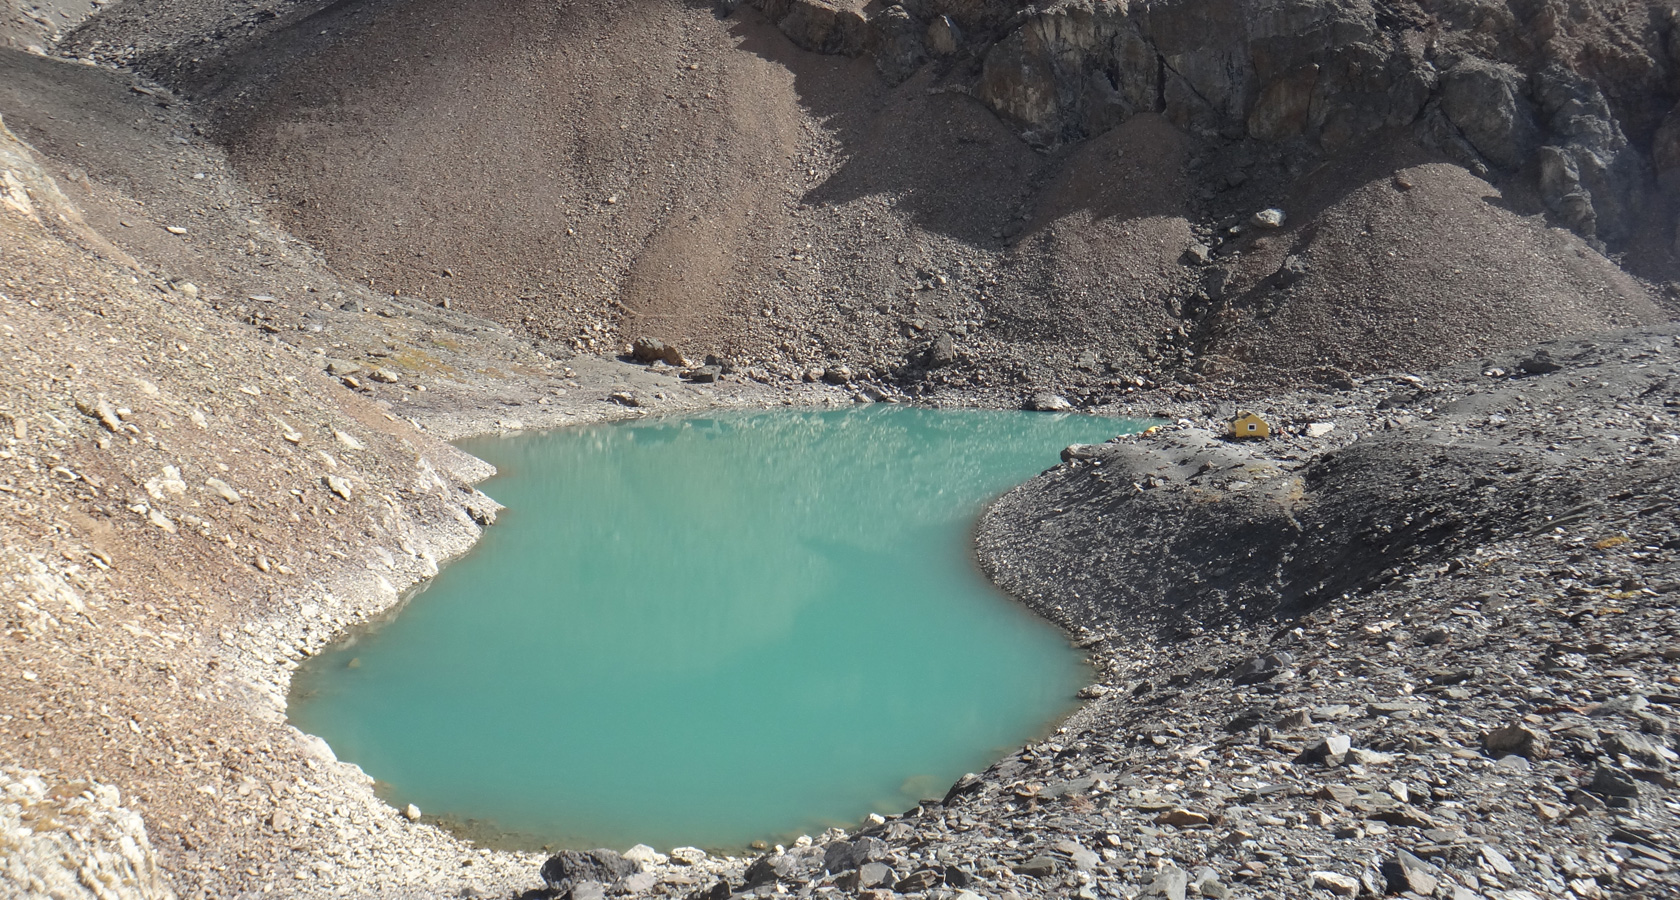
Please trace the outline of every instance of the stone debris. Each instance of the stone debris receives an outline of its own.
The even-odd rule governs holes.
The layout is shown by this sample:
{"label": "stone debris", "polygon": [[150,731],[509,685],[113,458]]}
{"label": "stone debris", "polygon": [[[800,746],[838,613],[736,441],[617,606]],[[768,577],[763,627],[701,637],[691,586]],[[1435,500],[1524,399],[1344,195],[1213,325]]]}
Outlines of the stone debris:
{"label": "stone debris", "polygon": [[49,779],[39,772],[13,767],[0,767],[0,886],[7,886],[5,896],[22,900],[173,900],[178,897],[158,863],[140,816],[122,804],[118,789],[98,782]]}
{"label": "stone debris", "polygon": [[205,480],[205,486],[222,499],[230,504],[236,504],[242,501],[242,495],[224,480],[212,477]]}

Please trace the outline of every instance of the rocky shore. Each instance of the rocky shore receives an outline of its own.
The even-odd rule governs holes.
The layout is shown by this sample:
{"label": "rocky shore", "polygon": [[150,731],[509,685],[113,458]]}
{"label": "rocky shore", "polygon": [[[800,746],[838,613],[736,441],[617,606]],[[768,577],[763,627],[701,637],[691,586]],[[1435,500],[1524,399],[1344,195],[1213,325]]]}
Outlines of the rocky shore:
{"label": "rocky shore", "polygon": [[[1680,639],[1673,612],[1680,589],[1680,327],[1555,342],[1448,370],[1377,378],[1345,389],[1285,394],[1259,410],[1276,430],[1270,440],[1242,444],[1218,433],[1232,406],[1179,409],[1177,421],[1150,434],[1067,448],[1063,464],[999,500],[979,525],[980,561],[999,583],[1068,630],[1098,663],[1102,678],[1085,692],[1090,701],[1057,731],[907,812],[726,869],[727,888],[651,887],[673,896],[1196,897],[1408,896],[1505,900],[1668,896],[1680,888],[1672,850],[1680,836],[1676,782]],[[631,886],[560,855],[544,870],[557,896],[592,896],[589,880]]]}

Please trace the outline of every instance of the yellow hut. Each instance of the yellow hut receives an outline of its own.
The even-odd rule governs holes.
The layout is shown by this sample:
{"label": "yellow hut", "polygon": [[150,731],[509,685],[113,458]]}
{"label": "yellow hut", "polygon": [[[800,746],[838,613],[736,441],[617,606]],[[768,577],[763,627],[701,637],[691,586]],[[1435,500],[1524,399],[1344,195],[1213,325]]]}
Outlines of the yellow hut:
{"label": "yellow hut", "polygon": [[1241,439],[1263,439],[1270,437],[1270,427],[1268,423],[1252,412],[1240,412],[1229,423],[1230,437]]}

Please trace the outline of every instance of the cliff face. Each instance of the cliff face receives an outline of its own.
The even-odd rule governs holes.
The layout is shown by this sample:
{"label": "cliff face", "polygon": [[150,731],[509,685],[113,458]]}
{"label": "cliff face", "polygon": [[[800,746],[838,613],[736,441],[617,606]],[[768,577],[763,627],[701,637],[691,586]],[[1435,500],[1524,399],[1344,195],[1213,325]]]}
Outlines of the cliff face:
{"label": "cliff face", "polygon": [[[1066,2],[1035,6],[918,0],[855,10],[811,0],[764,0],[758,4],[796,44],[813,51],[873,55],[888,78],[901,79],[932,58],[969,70],[968,86],[978,98],[1037,146],[1053,146],[1087,139],[1142,112],[1157,113],[1193,135],[1285,147],[1291,155],[1328,156],[1388,129],[1412,127],[1431,145],[1482,176],[1520,176],[1535,187],[1546,209],[1578,234],[1618,248],[1630,245],[1644,226],[1653,189],[1653,141],[1675,98],[1677,46],[1671,5],[1447,2],[1378,4],[1356,0]],[[1672,170],[1671,150],[1655,160],[1658,171]],[[1673,145],[1671,124],[1661,146]],[[1672,231],[1672,218],[1654,227]]]}

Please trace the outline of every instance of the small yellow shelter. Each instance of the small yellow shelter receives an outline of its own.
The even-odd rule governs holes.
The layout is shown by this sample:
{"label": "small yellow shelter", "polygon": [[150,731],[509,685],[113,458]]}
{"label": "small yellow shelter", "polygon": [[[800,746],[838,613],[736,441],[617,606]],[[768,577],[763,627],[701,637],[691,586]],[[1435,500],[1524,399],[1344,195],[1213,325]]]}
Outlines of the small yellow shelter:
{"label": "small yellow shelter", "polygon": [[1240,412],[1229,423],[1230,437],[1241,439],[1259,439],[1270,438],[1270,427],[1268,423],[1252,412]]}

